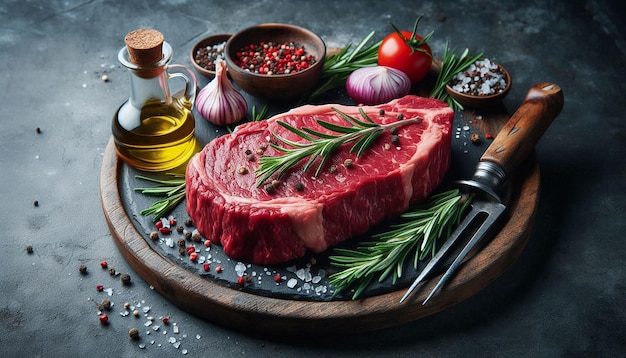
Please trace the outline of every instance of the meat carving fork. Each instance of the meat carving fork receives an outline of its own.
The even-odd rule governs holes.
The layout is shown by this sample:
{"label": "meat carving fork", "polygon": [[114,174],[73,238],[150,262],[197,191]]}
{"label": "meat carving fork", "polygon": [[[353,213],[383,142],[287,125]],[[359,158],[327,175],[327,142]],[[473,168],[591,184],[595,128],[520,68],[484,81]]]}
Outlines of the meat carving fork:
{"label": "meat carving fork", "polygon": [[468,180],[463,180],[456,182],[462,190],[475,196],[469,213],[425,267],[406,292],[399,302],[403,302],[446,256],[452,247],[462,238],[466,239],[473,231],[473,235],[423,302],[425,305],[442,286],[451,278],[467,256],[486,235],[506,209],[499,194],[507,180],[534,149],[536,144],[563,107],[563,95],[559,86],[551,83],[540,83],[532,86],[520,107],[507,122],[481,157],[472,178]]}

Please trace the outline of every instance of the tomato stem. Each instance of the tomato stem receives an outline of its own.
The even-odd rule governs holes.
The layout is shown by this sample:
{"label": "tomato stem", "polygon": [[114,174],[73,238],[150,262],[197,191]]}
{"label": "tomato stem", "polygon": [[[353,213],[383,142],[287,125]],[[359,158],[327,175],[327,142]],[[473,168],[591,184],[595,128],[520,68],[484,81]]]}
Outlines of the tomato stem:
{"label": "tomato stem", "polygon": [[422,14],[416,19],[410,38],[407,38],[398,27],[397,27],[391,22],[389,22],[392,27],[398,35],[411,49],[411,55],[416,51],[418,51],[427,54],[432,57],[432,56],[428,51],[421,47],[422,45],[426,45],[431,36],[433,35],[434,31],[432,31],[422,38],[417,35],[417,29],[420,21],[423,16]]}

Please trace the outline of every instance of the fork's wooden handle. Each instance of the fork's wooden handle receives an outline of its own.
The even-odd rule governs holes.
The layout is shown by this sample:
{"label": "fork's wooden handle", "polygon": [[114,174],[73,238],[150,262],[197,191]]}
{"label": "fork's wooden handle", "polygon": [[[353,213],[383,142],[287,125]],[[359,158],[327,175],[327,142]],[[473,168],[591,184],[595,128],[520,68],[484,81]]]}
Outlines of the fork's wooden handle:
{"label": "fork's wooden handle", "polygon": [[530,88],[524,101],[519,108],[506,123],[481,158],[481,161],[487,161],[496,163],[503,168],[508,178],[528,156],[544,133],[563,108],[564,98],[561,88],[557,85],[552,83],[539,83]]}

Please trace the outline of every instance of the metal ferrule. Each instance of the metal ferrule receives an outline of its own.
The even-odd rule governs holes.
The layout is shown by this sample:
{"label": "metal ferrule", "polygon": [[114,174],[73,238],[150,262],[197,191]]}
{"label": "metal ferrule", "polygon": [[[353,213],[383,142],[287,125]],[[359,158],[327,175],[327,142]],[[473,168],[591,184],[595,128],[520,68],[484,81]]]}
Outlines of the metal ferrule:
{"label": "metal ferrule", "polygon": [[493,201],[501,202],[501,199],[497,192],[503,187],[503,185],[506,180],[506,174],[503,168],[499,165],[495,163],[487,161],[480,161],[477,166],[474,174],[471,180],[463,180],[458,182],[460,184],[472,187],[480,190],[489,196]]}

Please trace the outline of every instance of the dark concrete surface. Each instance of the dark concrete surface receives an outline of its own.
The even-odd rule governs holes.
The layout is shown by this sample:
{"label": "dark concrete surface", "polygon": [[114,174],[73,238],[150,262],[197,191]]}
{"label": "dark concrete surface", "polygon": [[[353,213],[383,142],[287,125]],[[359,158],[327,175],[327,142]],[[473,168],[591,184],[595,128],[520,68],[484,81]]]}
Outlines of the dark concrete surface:
{"label": "dark concrete surface", "polygon": [[[481,356],[616,357],[626,355],[626,242],[625,238],[626,131],[624,10],[620,2],[607,0],[541,1],[272,1],[27,1],[5,0],[0,3],[0,121],[0,203],[2,228],[0,268],[0,357],[77,357],[196,356],[219,357],[243,356],[264,357],[400,357]],[[468,47],[506,65],[514,79],[514,87],[504,103],[512,111],[520,104],[529,86],[548,80],[560,84],[565,94],[565,108],[537,147],[542,176],[541,200],[533,233],[525,252],[502,276],[477,295],[444,312],[406,325],[367,334],[321,339],[312,334],[301,341],[266,339],[267,331],[247,336],[202,320],[170,303],[147,285],[122,258],[108,230],[100,204],[98,180],[102,155],[110,134],[111,119],[117,107],[128,98],[128,75],[115,58],[126,33],[138,27],[157,27],[174,47],[174,62],[189,65],[188,53],[194,41],[206,33],[231,32],[261,22],[286,22],[305,26],[321,35],[330,47],[358,41],[373,29],[379,38],[390,31],[388,21],[409,29],[418,14],[424,14],[421,31],[436,31],[430,43],[436,55],[441,56],[446,39],[455,48]],[[125,301],[143,305],[156,318],[169,315],[180,331],[175,335],[173,323],[143,337],[144,349],[127,337],[132,326],[148,331],[141,320],[117,315]],[[100,283],[113,289],[111,299],[115,304],[108,327],[98,323],[96,304],[104,297],[94,289]],[[98,266],[103,259],[118,271],[131,274],[134,284],[125,288]],[[87,264],[90,274],[81,277],[77,267]],[[181,343],[177,349],[168,341],[171,336]],[[26,254],[26,245],[32,245],[34,253]],[[105,73],[111,81],[100,80]]]}

